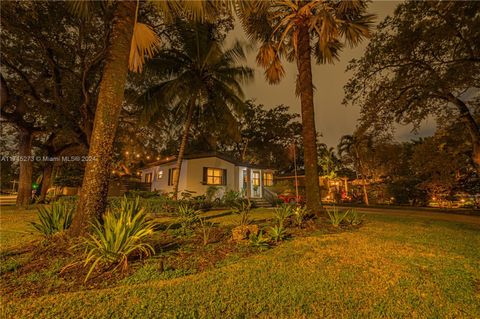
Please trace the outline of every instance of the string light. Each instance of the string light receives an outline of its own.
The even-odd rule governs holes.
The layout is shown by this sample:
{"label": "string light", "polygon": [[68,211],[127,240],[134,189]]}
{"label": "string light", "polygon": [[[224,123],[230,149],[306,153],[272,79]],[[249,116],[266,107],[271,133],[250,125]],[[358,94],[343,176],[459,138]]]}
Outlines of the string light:
{"label": "string light", "polygon": [[136,154],[136,157],[139,158],[140,158],[140,154]]}
{"label": "string light", "polygon": [[125,155],[129,155],[129,152],[127,151],[126,150]]}

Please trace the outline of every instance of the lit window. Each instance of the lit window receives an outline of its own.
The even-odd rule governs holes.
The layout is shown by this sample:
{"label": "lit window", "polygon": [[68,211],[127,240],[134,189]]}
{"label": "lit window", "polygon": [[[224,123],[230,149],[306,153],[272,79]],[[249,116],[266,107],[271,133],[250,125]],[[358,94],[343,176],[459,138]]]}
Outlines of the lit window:
{"label": "lit window", "polygon": [[253,172],[252,175],[252,184],[255,186],[260,186],[260,173],[258,172]]}
{"label": "lit window", "polygon": [[157,180],[159,180],[163,178],[163,170],[159,170],[161,171],[158,171],[157,176]]}
{"label": "lit window", "polygon": [[223,185],[225,184],[224,177],[224,169],[208,168],[206,170],[206,184],[211,185]]}
{"label": "lit window", "polygon": [[272,186],[273,184],[273,173],[269,172],[263,174],[263,182],[265,186]]}
{"label": "lit window", "polygon": [[152,175],[154,174],[150,173],[147,173],[149,174],[145,174],[145,182],[147,183],[151,183],[152,181]]}

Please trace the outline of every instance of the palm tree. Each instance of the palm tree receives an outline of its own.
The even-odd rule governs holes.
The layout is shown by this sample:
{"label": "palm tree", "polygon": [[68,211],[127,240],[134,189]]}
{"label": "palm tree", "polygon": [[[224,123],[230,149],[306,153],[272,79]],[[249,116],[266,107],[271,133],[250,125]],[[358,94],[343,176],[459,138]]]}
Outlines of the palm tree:
{"label": "palm tree", "polygon": [[[153,55],[159,44],[159,39],[150,27],[137,21],[140,1],[110,1],[71,1],[71,7],[73,12],[83,18],[88,18],[95,7],[100,6],[107,10],[112,10],[112,19],[113,23],[107,48],[104,70],[99,89],[99,93],[89,151],[78,207],[70,231],[71,236],[78,236],[87,232],[93,219],[101,216],[105,210],[112,161],[113,145],[123,101],[128,70],[140,72],[146,55]],[[204,1],[156,1],[155,3],[165,18],[171,18],[172,14],[180,13],[184,16],[195,18],[203,17],[206,13],[206,0]]]}
{"label": "palm tree", "polygon": [[362,157],[362,153],[368,152],[368,148],[370,147],[371,143],[371,136],[361,134],[357,131],[352,135],[345,135],[341,137],[338,149],[340,156],[344,155],[348,155],[351,159],[358,177],[359,172],[362,180],[362,186],[364,197],[364,201],[366,205],[369,205],[369,200],[366,185],[367,185],[366,174],[366,168]]}
{"label": "palm tree", "polygon": [[206,120],[213,118],[231,123],[235,122],[234,114],[239,115],[245,107],[241,85],[253,78],[253,69],[237,64],[245,59],[245,54],[241,45],[237,42],[231,49],[223,50],[221,42],[214,37],[212,25],[196,23],[194,24],[177,22],[176,30],[179,46],[163,50],[148,63],[147,67],[151,73],[163,81],[149,89],[140,100],[146,107],[145,111],[150,119],[157,119],[170,109],[184,119],[182,136],[176,163],[176,172],[173,176],[173,198],[177,198],[180,173],[184,155],[194,117]]}
{"label": "palm tree", "polygon": [[367,0],[342,1],[314,0],[309,1],[291,0],[272,0],[268,1],[251,1],[243,3],[238,11],[242,23],[248,35],[261,43],[257,56],[257,63],[265,69],[265,76],[272,85],[278,83],[285,74],[281,59],[285,57],[289,62],[296,61],[298,73],[296,89],[296,93],[300,95],[303,130],[303,136],[305,167],[305,176],[307,207],[312,211],[319,211],[321,207],[318,175],[316,137],[311,60],[313,54],[317,63],[333,63],[344,46],[342,40],[352,47],[357,45],[362,39],[369,36],[374,16],[366,13]]}

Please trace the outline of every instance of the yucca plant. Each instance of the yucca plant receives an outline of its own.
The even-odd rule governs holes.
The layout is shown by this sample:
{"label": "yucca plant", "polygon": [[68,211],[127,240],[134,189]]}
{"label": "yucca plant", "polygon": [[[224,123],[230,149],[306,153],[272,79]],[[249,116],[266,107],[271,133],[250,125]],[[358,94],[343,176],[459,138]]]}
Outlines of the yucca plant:
{"label": "yucca plant", "polygon": [[309,213],[309,210],[305,207],[297,206],[293,211],[293,218],[295,223],[298,227],[302,227],[303,223],[307,217]]}
{"label": "yucca plant", "polygon": [[140,212],[142,211],[146,214],[146,210],[140,205],[140,197],[136,196],[135,200],[129,199],[125,196],[120,200],[119,205],[111,212],[117,213],[126,214],[130,216],[134,216]]}
{"label": "yucca plant", "polygon": [[348,210],[345,219],[345,221],[349,224],[353,226],[355,226],[360,224],[364,221],[363,220],[364,215],[360,215],[356,209],[350,209],[352,210]]}
{"label": "yucca plant", "polygon": [[183,204],[179,205],[177,210],[178,218],[178,222],[181,226],[181,228],[184,234],[195,224],[199,222],[199,218],[198,213],[200,212],[194,209],[189,205],[187,204]]}
{"label": "yucca plant", "polygon": [[237,207],[232,210],[235,214],[239,215],[239,226],[244,226],[250,224],[251,220],[250,218],[251,208],[252,205],[250,200],[248,198],[245,200],[241,200],[237,206]]}
{"label": "yucca plant", "polygon": [[343,213],[339,211],[337,207],[333,207],[333,209],[327,209],[327,213],[329,217],[331,224],[335,227],[340,227],[338,226],[342,223],[349,212],[348,211],[344,212]]}
{"label": "yucca plant", "polygon": [[121,209],[108,211],[103,218],[102,223],[98,220],[92,224],[92,233],[85,239],[84,244],[87,255],[84,262],[84,266],[91,264],[90,268],[85,279],[86,282],[95,268],[99,265],[113,267],[112,271],[119,268],[123,271],[128,268],[128,257],[136,252],[142,256],[147,257],[155,253],[154,248],[144,240],[154,233],[154,224],[146,219],[146,214],[143,208],[137,212],[133,209],[134,205],[126,205],[124,211]]}
{"label": "yucca plant", "polygon": [[49,206],[45,206],[37,208],[38,212],[38,217],[39,221],[30,223],[33,227],[45,237],[49,237],[55,234],[63,231],[69,228],[72,222],[73,216],[74,206],[63,203],[54,203]]}
{"label": "yucca plant", "polygon": [[270,237],[276,242],[281,241],[286,238],[287,232],[286,234],[286,230],[283,226],[279,225],[274,225],[276,226],[270,227],[269,232]]}
{"label": "yucca plant", "polygon": [[285,204],[274,210],[274,217],[276,224],[277,225],[283,227],[284,224],[287,219],[293,215],[293,206],[291,205]]}

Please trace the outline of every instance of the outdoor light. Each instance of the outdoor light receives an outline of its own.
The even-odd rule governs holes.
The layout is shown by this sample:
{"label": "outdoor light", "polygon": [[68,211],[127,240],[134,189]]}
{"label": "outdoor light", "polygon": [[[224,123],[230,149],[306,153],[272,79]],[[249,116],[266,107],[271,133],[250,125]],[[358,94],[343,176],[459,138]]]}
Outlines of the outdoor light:
{"label": "outdoor light", "polygon": [[145,157],[149,160],[150,158],[150,156]]}
{"label": "outdoor light", "polygon": [[136,154],[136,157],[139,158],[140,156],[140,154]]}
{"label": "outdoor light", "polygon": [[155,158],[158,160],[160,160],[160,157]]}
{"label": "outdoor light", "polygon": [[127,151],[126,150],[125,155],[129,155],[129,152]]}

